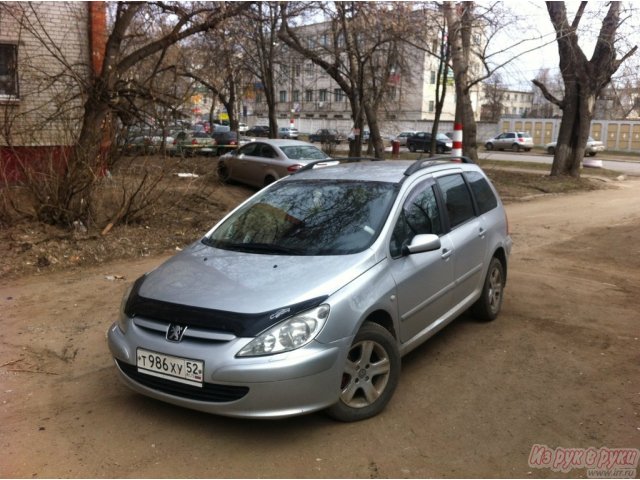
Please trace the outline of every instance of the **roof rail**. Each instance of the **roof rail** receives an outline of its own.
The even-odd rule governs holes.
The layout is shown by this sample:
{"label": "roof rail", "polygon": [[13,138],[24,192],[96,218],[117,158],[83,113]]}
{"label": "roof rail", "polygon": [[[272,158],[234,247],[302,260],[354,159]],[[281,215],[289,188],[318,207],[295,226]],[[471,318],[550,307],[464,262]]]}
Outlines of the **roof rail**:
{"label": "roof rail", "polygon": [[376,158],[370,157],[352,157],[340,158],[336,157],[313,161],[305,165],[301,168],[294,172],[295,174],[312,169],[316,166],[324,164],[331,165],[338,163],[354,163],[364,161],[379,161],[381,160]]}
{"label": "roof rail", "polygon": [[461,156],[444,155],[438,156],[424,158],[420,157],[410,166],[405,170],[404,175],[409,176],[413,174],[419,170],[440,162],[457,163],[475,163],[473,160],[465,156]]}

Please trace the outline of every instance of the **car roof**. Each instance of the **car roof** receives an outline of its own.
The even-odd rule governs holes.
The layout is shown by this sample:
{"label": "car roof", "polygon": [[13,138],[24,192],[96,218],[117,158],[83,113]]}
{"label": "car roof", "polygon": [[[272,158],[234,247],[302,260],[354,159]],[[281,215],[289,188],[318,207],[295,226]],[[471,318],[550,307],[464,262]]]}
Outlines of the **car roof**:
{"label": "car roof", "polygon": [[[346,180],[399,183],[408,178],[406,173],[409,168],[416,166],[419,161],[403,160],[375,161],[364,161],[335,164],[330,164],[331,160],[327,160],[328,166],[301,171],[286,178],[288,180],[318,179],[327,180]],[[479,170],[478,165],[466,163],[457,163],[446,161],[436,161],[432,163],[428,157],[423,160],[423,167],[417,170],[434,172],[454,168],[472,170]]]}

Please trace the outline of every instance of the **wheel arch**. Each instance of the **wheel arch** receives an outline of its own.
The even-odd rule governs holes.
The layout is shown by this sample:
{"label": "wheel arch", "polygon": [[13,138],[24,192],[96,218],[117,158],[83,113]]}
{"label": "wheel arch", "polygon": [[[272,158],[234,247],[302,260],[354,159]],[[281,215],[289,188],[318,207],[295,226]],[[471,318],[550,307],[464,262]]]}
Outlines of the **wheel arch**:
{"label": "wheel arch", "polygon": [[398,339],[395,326],[393,320],[392,316],[386,311],[382,309],[379,309],[372,312],[367,315],[362,323],[359,327],[360,329],[363,323],[369,322],[377,324],[386,329],[396,340]]}
{"label": "wheel arch", "polygon": [[504,286],[505,284],[506,286],[508,273],[507,272],[507,256],[504,248],[503,247],[499,247],[494,253],[491,258],[497,258],[501,263],[503,268],[504,278]]}

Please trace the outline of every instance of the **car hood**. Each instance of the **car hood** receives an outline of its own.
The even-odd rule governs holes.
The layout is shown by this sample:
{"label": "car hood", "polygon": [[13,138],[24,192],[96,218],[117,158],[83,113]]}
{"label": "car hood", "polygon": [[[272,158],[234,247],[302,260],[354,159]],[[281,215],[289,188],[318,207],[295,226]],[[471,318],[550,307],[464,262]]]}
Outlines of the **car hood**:
{"label": "car hood", "polygon": [[355,279],[377,263],[373,250],[369,249],[357,254],[334,256],[294,256],[255,254],[217,249],[198,242],[172,258],[147,275],[139,288],[139,295],[147,299],[212,310],[249,314],[263,313],[320,298],[325,298]]}

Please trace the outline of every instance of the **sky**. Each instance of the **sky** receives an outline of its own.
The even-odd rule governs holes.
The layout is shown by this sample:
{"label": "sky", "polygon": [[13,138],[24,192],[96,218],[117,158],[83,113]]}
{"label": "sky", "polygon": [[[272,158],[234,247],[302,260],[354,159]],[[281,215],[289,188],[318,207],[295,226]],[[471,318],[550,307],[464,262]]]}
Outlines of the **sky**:
{"label": "sky", "polygon": [[[502,80],[512,87],[527,89],[531,88],[531,81],[542,68],[548,68],[552,74],[559,71],[559,60],[557,44],[555,40],[555,33],[547,12],[545,2],[533,0],[503,1],[505,7],[520,15],[521,20],[506,30],[496,44],[502,47],[514,45],[519,40],[525,38],[537,39],[522,45],[513,47],[509,52],[504,54],[504,58],[517,58],[501,71]],[[580,23],[579,42],[585,54],[589,58],[593,52],[598,31],[608,8],[608,2],[590,2]],[[635,11],[623,24],[625,31],[629,30],[636,33],[622,35],[628,41],[630,45],[640,45],[640,12]],[[569,22],[572,21],[578,6],[580,2],[566,1]],[[626,52],[625,47],[621,44],[622,49]],[[513,50],[521,53],[514,54]],[[537,48],[529,52],[524,51]]]}

